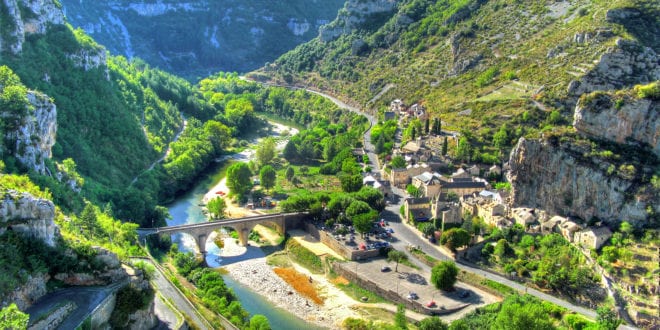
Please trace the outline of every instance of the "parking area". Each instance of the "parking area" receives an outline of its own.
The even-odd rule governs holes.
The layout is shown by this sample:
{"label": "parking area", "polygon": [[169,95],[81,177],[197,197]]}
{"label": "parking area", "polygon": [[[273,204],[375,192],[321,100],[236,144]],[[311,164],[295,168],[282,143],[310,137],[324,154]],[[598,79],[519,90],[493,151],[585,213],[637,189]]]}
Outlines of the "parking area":
{"label": "parking area", "polygon": [[376,250],[390,247],[393,242],[397,241],[394,231],[384,219],[373,224],[371,231],[365,234],[364,237],[359,233],[357,233],[353,227],[340,224],[335,225],[331,228],[324,226],[319,226],[319,229],[326,232],[339,243],[353,250]]}
{"label": "parking area", "polygon": [[399,264],[398,269],[395,262],[388,263],[385,258],[374,258],[369,260],[347,263],[343,265],[344,269],[353,273],[356,273],[359,278],[372,282],[382,290],[394,292],[402,299],[414,300],[432,310],[436,310],[440,314],[462,308],[467,304],[474,305],[482,305],[491,301],[485,301],[471,289],[459,283],[455,286],[455,290],[451,292],[446,292],[436,289],[430,282],[430,273]]}

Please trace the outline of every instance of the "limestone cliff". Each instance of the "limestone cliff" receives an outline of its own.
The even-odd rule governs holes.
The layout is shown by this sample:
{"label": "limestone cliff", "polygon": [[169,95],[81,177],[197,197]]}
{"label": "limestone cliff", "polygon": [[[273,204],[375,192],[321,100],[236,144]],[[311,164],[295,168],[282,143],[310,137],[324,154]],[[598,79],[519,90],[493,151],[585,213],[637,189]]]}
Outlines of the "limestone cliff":
{"label": "limestone cliff", "polygon": [[4,6],[3,11],[6,10],[3,16],[9,20],[4,26],[6,29],[0,37],[0,51],[8,50],[14,54],[21,53],[23,44],[27,35],[34,34],[44,34],[50,24],[64,24],[64,15],[58,2],[51,0],[3,0]]}
{"label": "limestone cliff", "polygon": [[660,80],[660,57],[652,48],[644,46],[635,41],[620,39],[616,41],[615,47],[610,48],[600,57],[595,67],[578,80],[571,81],[568,87],[568,94],[574,97],[578,97],[584,94],[599,90],[602,91],[614,90],[632,87],[633,85],[648,83],[656,80]]}
{"label": "limestone cliff", "polygon": [[27,193],[21,193],[11,190],[1,191],[0,208],[0,234],[9,229],[25,234],[26,236],[38,239],[50,246],[55,246],[60,237],[59,229],[54,222],[55,210],[55,206],[51,201],[35,197]]}
{"label": "limestone cliff", "polygon": [[601,140],[605,140],[621,144],[628,144],[648,146],[652,149],[656,156],[660,157],[660,104],[657,100],[649,99],[640,99],[634,96],[626,95],[618,95],[610,93],[597,93],[590,95],[586,95],[578,102],[575,112],[573,125],[580,134]]}
{"label": "limestone cliff", "polygon": [[206,0],[117,0],[107,1],[85,0],[61,0],[68,20],[72,25],[83,29],[98,42],[106,46],[112,54],[122,54],[128,58],[139,57],[152,65],[195,80],[216,71],[231,71],[246,72],[262,66],[267,62],[275,60],[278,56],[317,35],[319,27],[330,22],[344,3],[344,0],[243,1],[237,0],[210,1]]}
{"label": "limestone cliff", "polygon": [[30,169],[42,174],[46,174],[46,168],[44,160],[51,157],[51,149],[55,142],[57,127],[57,113],[56,106],[48,96],[34,91],[28,91],[27,97],[31,111],[20,121],[20,125],[14,130],[6,133],[10,140],[15,142],[15,157],[25,166]]}
{"label": "limestone cliff", "polygon": [[641,180],[642,176],[651,174],[654,169],[645,167],[637,168],[633,167],[633,174],[626,165],[616,166],[614,162],[604,160],[591,154],[592,143],[588,140],[578,140],[571,138],[550,137],[543,139],[529,139],[521,138],[511,153],[509,162],[510,170],[507,175],[512,185],[512,204],[545,209],[548,213],[579,217],[588,221],[598,219],[615,223],[625,219],[638,226],[651,225],[650,215],[660,210],[660,198],[658,192]]}
{"label": "limestone cliff", "polygon": [[[369,0],[365,1],[359,0],[348,0],[345,5],[344,8],[340,10],[336,19],[331,23],[320,28],[320,39],[325,42],[331,41],[342,35],[351,33],[374,16],[378,14],[386,14],[394,11],[398,0]],[[406,17],[401,17],[400,20],[406,24],[410,24],[412,20]]]}

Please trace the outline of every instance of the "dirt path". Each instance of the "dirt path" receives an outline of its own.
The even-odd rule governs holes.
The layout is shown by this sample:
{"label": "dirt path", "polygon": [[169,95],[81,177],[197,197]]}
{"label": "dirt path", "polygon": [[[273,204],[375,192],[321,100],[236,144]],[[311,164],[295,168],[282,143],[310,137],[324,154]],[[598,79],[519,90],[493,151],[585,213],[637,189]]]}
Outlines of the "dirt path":
{"label": "dirt path", "polygon": [[147,172],[152,170],[157,164],[162,162],[171,152],[171,146],[170,148],[171,143],[176,142],[185,130],[187,126],[188,122],[181,112],[181,117],[183,120],[183,126],[168,145],[168,147],[166,151],[161,158],[160,158],[156,160],[146,169],[136,176],[134,178],[131,182],[129,186],[130,187],[131,186],[137,181],[138,177]]}

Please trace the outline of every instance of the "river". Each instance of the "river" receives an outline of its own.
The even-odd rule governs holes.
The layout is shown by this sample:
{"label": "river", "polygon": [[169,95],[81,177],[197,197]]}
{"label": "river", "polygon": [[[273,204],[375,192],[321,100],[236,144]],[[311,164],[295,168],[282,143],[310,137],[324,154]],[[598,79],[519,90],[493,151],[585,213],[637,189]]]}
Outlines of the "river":
{"label": "river", "polygon": [[[224,176],[225,170],[231,163],[230,158],[241,158],[239,157],[225,157],[225,161],[211,166],[191,190],[179,197],[172,203],[168,207],[171,219],[167,221],[168,226],[204,222],[208,220],[202,212],[202,200],[205,194],[216,185]],[[286,310],[274,306],[258,293],[239,283],[229,276],[223,276],[228,287],[232,288],[244,308],[252,315],[261,314],[266,316],[273,330],[280,329],[284,330],[293,329],[322,329],[300,319]],[[228,261],[223,261],[218,255],[220,250],[210,239],[206,243],[207,256],[206,260],[209,267],[223,267]],[[181,251],[195,251],[195,244],[192,237],[184,235],[172,235],[173,242],[178,244]],[[249,248],[245,255],[240,257],[244,258],[263,257],[264,253],[258,248]]]}

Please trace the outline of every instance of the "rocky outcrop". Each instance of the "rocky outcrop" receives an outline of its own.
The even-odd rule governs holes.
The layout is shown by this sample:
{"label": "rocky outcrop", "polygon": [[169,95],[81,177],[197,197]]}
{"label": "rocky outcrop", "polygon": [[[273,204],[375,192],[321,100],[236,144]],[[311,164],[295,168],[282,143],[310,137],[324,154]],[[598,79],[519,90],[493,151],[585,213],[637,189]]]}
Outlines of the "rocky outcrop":
{"label": "rocky outcrop", "polygon": [[[81,49],[75,53],[68,55],[68,57],[74,61],[74,65],[87,71],[97,68],[106,66],[107,57],[105,48],[101,47],[91,49]],[[109,79],[109,73],[106,68],[106,79]]]}
{"label": "rocky outcrop", "polygon": [[[628,178],[607,171],[613,165],[589,156],[590,142],[584,146],[568,141],[560,142],[559,138],[540,139],[536,140],[521,138],[511,153],[509,162],[510,170],[507,174],[509,180],[512,184],[513,205],[540,208],[545,210],[550,214],[579,217],[585,220],[599,219],[608,222],[619,222],[622,218],[638,226],[649,225],[647,207],[660,211],[660,199],[655,192],[643,185],[634,177]],[[639,169],[641,173],[646,169]]]}
{"label": "rocky outcrop", "polygon": [[11,141],[15,141],[15,157],[25,166],[30,169],[42,174],[46,174],[46,168],[44,160],[51,157],[51,149],[55,142],[57,127],[57,123],[56,119],[57,115],[56,106],[48,96],[34,91],[28,91],[27,96],[30,106],[33,110],[28,112],[29,114],[21,120],[20,126],[14,131],[6,132]]}
{"label": "rocky outcrop", "polygon": [[[129,275],[122,266],[116,254],[99,247],[93,247],[97,255],[89,262],[98,268],[92,273],[61,273],[54,275],[55,279],[59,280],[68,285],[79,286],[106,285],[120,282],[128,280]],[[85,266],[87,261],[81,260],[78,265]]]}
{"label": "rocky outcrop", "polygon": [[324,42],[328,42],[333,40],[344,34],[349,34],[359,27],[363,23],[367,21],[371,17],[376,14],[380,14],[389,12],[393,12],[397,4],[397,0],[348,0],[345,5],[344,8],[340,10],[336,19],[331,23],[325,26],[321,27],[319,37]]}
{"label": "rocky outcrop", "polygon": [[47,286],[46,284],[51,277],[47,274],[32,274],[28,275],[28,279],[25,284],[19,287],[5,297],[4,301],[0,302],[3,305],[10,302],[15,303],[20,310],[24,310],[34,303],[35,301],[47,294]]}
{"label": "rocky outcrop", "polygon": [[586,136],[600,140],[605,140],[621,144],[632,144],[648,146],[660,158],[660,104],[657,100],[647,99],[640,99],[629,96],[617,96],[606,93],[598,93],[594,95],[588,95],[580,99],[576,107],[573,124],[577,131]]}
{"label": "rocky outcrop", "polygon": [[25,234],[25,236],[38,239],[50,246],[55,246],[60,237],[59,231],[59,227],[54,223],[55,209],[54,205],[51,201],[35,197],[27,193],[20,193],[13,190],[0,191],[0,234],[9,229]]}
{"label": "rocky outcrop", "polygon": [[585,93],[589,93],[595,91],[604,91],[621,89],[631,87],[636,84],[644,84],[660,79],[660,58],[652,48],[645,47],[634,41],[619,39],[616,43],[616,47],[610,49],[601,56],[596,66],[579,80],[571,81],[568,87],[568,94],[574,97],[578,97]]}
{"label": "rocky outcrop", "polygon": [[0,50],[8,50],[14,54],[20,53],[26,36],[30,34],[44,34],[50,24],[65,24],[64,16],[58,3],[52,0],[2,0],[7,9],[7,13],[10,20],[3,28],[7,28],[7,31],[3,31],[3,34],[0,40]]}

